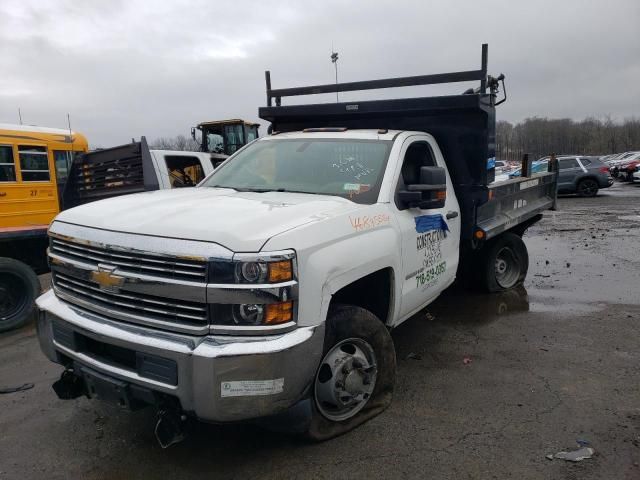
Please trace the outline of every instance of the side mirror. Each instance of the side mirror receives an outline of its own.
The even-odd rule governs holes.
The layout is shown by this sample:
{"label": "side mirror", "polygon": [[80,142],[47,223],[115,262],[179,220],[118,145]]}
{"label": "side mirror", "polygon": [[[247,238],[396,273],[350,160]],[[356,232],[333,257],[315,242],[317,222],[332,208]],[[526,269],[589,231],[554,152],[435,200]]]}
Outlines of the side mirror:
{"label": "side mirror", "polygon": [[420,168],[420,183],[406,185],[404,190],[398,191],[398,200],[407,208],[434,209],[444,207],[446,198],[446,172],[443,167],[437,167],[424,166]]}
{"label": "side mirror", "polygon": [[196,129],[195,127],[191,127],[191,135],[193,139],[197,141],[196,136]]}

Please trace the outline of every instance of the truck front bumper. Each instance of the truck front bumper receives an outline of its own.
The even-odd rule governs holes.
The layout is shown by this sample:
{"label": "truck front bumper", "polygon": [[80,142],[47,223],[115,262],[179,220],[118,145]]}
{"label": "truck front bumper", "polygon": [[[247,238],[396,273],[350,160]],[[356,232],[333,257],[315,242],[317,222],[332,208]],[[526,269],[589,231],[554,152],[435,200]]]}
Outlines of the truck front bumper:
{"label": "truck front bumper", "polygon": [[41,349],[49,359],[57,363],[74,362],[117,380],[178,399],[183,410],[204,421],[227,422],[244,420],[272,415],[286,410],[305,397],[315,375],[323,349],[324,325],[298,328],[288,333],[267,336],[237,337],[218,335],[194,336],[168,332],[111,320],[73,307],[59,299],[50,291],[38,298],[37,304],[40,311],[37,324],[38,335]]}

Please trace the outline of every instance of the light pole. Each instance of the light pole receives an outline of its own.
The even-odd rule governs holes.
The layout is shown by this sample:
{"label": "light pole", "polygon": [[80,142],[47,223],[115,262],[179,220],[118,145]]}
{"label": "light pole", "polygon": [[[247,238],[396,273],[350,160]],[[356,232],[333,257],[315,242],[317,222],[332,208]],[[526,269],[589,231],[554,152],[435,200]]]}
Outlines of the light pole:
{"label": "light pole", "polygon": [[336,89],[336,102],[338,103],[339,99],[338,98],[338,92],[337,88],[338,82],[338,69],[337,65],[338,59],[338,52],[332,52],[331,57],[331,61],[334,65],[335,69]]}

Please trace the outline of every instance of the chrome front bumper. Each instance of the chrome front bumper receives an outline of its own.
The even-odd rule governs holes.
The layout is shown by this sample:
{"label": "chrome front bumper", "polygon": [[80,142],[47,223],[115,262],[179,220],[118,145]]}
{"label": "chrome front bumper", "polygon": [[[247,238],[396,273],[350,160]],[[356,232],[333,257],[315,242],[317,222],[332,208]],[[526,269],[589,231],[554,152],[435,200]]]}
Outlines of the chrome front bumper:
{"label": "chrome front bumper", "polygon": [[[218,422],[236,421],[267,416],[284,411],[304,397],[314,377],[323,350],[324,326],[301,327],[284,334],[247,337],[216,335],[194,336],[157,330],[143,326],[113,321],[92,313],[75,308],[57,298],[52,290],[38,298],[37,303],[40,313],[37,325],[41,349],[50,360],[60,363],[60,354],[80,364],[111,377],[177,398],[180,402],[182,409],[205,421]],[[99,342],[175,362],[177,369],[177,385],[142,376],[133,369],[81,350],[76,351],[54,337],[53,322],[59,327]]]}

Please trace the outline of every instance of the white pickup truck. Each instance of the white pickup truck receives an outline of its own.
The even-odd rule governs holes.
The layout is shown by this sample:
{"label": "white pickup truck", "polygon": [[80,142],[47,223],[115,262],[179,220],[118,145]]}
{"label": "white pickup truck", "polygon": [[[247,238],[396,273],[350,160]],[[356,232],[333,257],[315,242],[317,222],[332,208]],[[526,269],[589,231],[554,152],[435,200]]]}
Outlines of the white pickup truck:
{"label": "white pickup truck", "polygon": [[[459,276],[471,276],[491,292],[511,288],[523,280],[529,262],[521,234],[554,204],[556,172],[491,184],[497,80],[487,76],[485,61],[481,70],[442,77],[438,81],[482,80],[480,91],[456,96],[281,107],[281,96],[354,89],[352,84],[273,90],[268,86],[269,105],[275,97],[277,105],[260,108],[260,116],[272,123],[272,133],[245,146],[194,189],[149,192],[96,202],[60,213],[51,226],[49,255],[54,288],[39,298],[38,334],[43,353],[66,369],[54,388],[60,397],[95,396],[132,408],[152,403],[162,412],[155,432],[164,447],[179,439],[184,418],[192,417],[211,422],[229,422],[268,417],[270,424],[320,440],[340,434],[381,412],[391,402],[396,362],[390,330],[428,305]],[[358,89],[434,82],[429,76],[358,83]]]}

